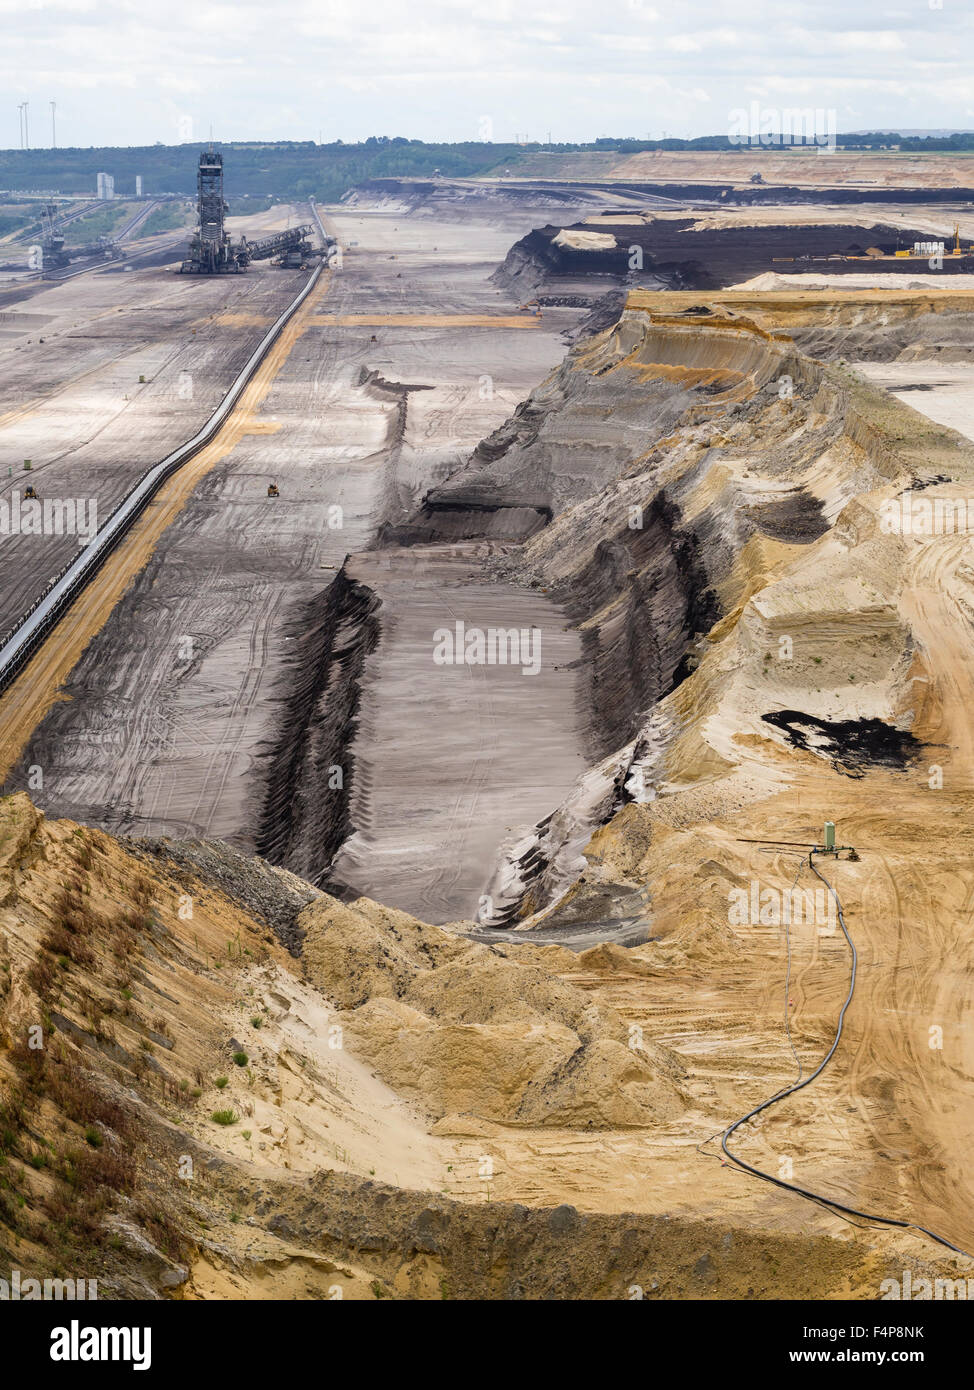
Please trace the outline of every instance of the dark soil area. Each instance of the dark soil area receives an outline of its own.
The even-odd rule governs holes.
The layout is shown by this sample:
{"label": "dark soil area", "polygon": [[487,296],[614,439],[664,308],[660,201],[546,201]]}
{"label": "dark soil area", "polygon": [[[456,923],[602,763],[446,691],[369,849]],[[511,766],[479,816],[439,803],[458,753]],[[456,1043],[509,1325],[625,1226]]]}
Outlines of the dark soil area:
{"label": "dark soil area", "polygon": [[828,758],[840,772],[853,777],[860,777],[872,767],[884,767],[904,771],[922,747],[910,733],[875,718],[843,721],[831,721],[795,710],[782,710],[763,715],[764,720],[782,731],[793,746]]}
{"label": "dark soil area", "polygon": [[[789,226],[729,227],[694,231],[695,216],[647,221],[634,218],[631,224],[614,224],[599,228],[591,224],[577,224],[575,230],[584,232],[603,231],[615,237],[616,247],[596,251],[555,244],[562,227],[549,225],[535,230],[514,245],[495,277],[498,283],[524,294],[599,276],[643,288],[648,277],[677,289],[717,290],[769,271],[784,274],[823,271],[830,273],[862,272],[868,262],[832,260],[842,256],[864,257],[868,248],[877,248],[887,254],[927,238],[924,232],[885,225],[837,224]],[[882,262],[883,272],[916,272],[916,265],[907,260]],[[945,257],[944,268],[952,272],[971,271],[970,258],[962,257],[953,262]],[[641,264],[632,267],[638,246]]]}

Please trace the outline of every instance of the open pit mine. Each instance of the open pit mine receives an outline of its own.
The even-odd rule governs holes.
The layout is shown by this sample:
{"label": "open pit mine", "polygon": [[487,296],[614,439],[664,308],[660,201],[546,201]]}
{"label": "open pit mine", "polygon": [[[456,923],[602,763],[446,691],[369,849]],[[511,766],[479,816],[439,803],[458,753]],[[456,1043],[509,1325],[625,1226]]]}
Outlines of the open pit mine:
{"label": "open pit mine", "polygon": [[854,188],[842,155],[842,188],[742,187],[635,156],[623,173],[478,179],[368,179],[335,204],[293,203],[230,217],[219,153],[200,153],[195,221],[42,274],[19,260],[0,277],[0,1271],[85,1272],[106,1299],[880,1299],[891,1285],[974,1287],[974,1047],[970,1022],[974,985],[974,210],[954,183]]}

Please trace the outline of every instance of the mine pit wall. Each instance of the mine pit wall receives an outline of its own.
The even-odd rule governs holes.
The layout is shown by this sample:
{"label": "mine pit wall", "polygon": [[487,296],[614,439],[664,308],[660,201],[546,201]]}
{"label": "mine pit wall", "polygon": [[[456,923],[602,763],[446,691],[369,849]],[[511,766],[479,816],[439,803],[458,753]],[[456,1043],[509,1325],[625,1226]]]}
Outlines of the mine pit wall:
{"label": "mine pit wall", "polygon": [[[406,523],[384,529],[383,544],[436,544],[476,538],[521,543],[576,505],[588,500],[634,465],[634,446],[668,436],[684,422],[692,406],[708,416],[721,410],[721,393],[737,389],[739,396],[787,366],[771,335],[743,319],[676,321],[648,325],[646,315],[626,313],[610,331],[579,344],[503,425],[478,444],[466,465],[427,493],[417,514]],[[620,366],[633,372],[622,390],[612,374]]]}
{"label": "mine pit wall", "polygon": [[[707,313],[704,307],[681,317],[628,309],[602,337],[581,343],[505,424],[477,446],[467,466],[430,492],[412,522],[382,530],[381,547],[481,539],[519,545],[513,556],[497,562],[497,576],[548,591],[582,635],[580,691],[587,756],[607,769],[540,823],[532,840],[503,849],[489,888],[496,905],[492,925],[507,925],[553,901],[565,887],[566,844],[577,848],[633,794],[625,787],[633,760],[647,757],[646,715],[690,673],[693,647],[723,614],[716,594],[756,529],[783,541],[812,541],[826,526],[819,516],[779,508],[777,533],[768,521],[714,505],[688,525],[683,504],[710,469],[710,449],[690,455],[685,468],[662,485],[664,466],[678,433],[764,409],[775,398],[777,380],[790,377],[799,407],[826,417],[832,439],[844,432],[886,470],[895,471],[895,458],[838,384],[785,339],[735,314]],[[259,771],[261,807],[257,851],[271,861],[345,897],[352,891],[329,877],[332,860],[353,831],[354,744],[366,659],[378,646],[380,600],[370,587],[350,579],[344,566],[333,584],[294,619],[295,657],[281,683],[281,725]],[[618,448],[557,473],[556,450],[543,438],[550,424],[562,429],[581,411],[580,445],[594,386],[600,414],[621,405],[631,428],[633,400],[643,400],[642,430]],[[404,413],[407,389],[370,374],[369,389],[394,392]],[[627,525],[628,507],[642,507],[642,526]],[[633,454],[649,437],[650,450]]]}
{"label": "mine pit wall", "polygon": [[[711,507],[689,524],[684,517],[684,499],[701,483],[709,468],[709,450],[695,453],[681,474],[661,484],[670,446],[680,434],[765,405],[776,396],[778,380],[789,378],[797,399],[834,416],[839,403],[818,366],[794,352],[793,345],[746,321],[700,317],[689,324],[627,310],[600,343],[584,345],[575,355],[577,367],[608,382],[616,370],[624,371],[627,396],[644,388],[648,399],[662,377],[679,418],[671,410],[653,411],[671,438],[657,438],[619,470],[619,479],[605,477],[600,493],[557,515],[553,525],[520,552],[516,567],[551,590],[583,631],[588,657],[591,754],[600,759],[633,737],[646,711],[683,679],[690,647],[722,616],[715,589],[729,575],[744,545],[758,527],[744,515],[726,515]],[[641,508],[641,526],[631,526],[627,517],[632,506]],[[793,526],[790,540],[815,539],[824,524],[802,537]],[[579,391],[569,389],[564,409],[569,410]],[[843,428],[836,418],[833,433]]]}
{"label": "mine pit wall", "polygon": [[[766,454],[769,479],[780,465],[814,471],[814,460],[844,437],[861,450],[878,476],[903,477],[904,464],[877,428],[876,418],[836,372],[800,354],[790,340],[746,320],[699,314],[691,324],[628,309],[612,331],[573,350],[562,369],[561,420],[584,407],[588,381],[608,382],[619,369],[625,372],[621,399],[658,389],[659,374],[669,379],[671,398],[680,406],[678,423],[662,412],[670,437],[654,428],[651,447],[622,466],[586,499],[563,511],[495,569],[502,577],[544,587],[565,608],[582,634],[589,756],[597,764],[568,800],[536,827],[536,835],[496,868],[492,889],[501,906],[493,925],[508,925],[555,902],[571,883],[565,865],[575,864],[591,833],[634,795],[626,786],[633,764],[663,750],[667,731],[654,727],[653,708],[690,673],[694,646],[723,615],[717,593],[746,583],[738,563],[748,541],[757,535],[792,544],[808,544],[829,528],[817,499],[799,486],[776,503],[749,508],[745,499],[726,492],[687,522],[684,508],[710,471],[712,449],[703,443],[724,425],[753,419],[755,453],[761,454],[762,413],[776,401],[780,379],[791,378],[794,408],[809,418],[787,458]],[[511,421],[494,435],[529,454],[541,431]],[[695,433],[700,442],[687,453],[686,467],[675,472],[667,460]],[[509,464],[505,448],[478,447],[481,460]],[[439,493],[459,499],[469,487],[456,475]],[[625,514],[633,503],[643,508],[641,528],[630,529]],[[703,391],[681,385],[680,375],[705,382]],[[519,412],[522,421],[533,419],[531,400]]]}
{"label": "mine pit wall", "polygon": [[357,385],[365,396],[382,404],[391,406],[383,448],[386,464],[379,516],[386,517],[400,514],[411,508],[419,491],[449,466],[441,461],[432,449],[425,450],[417,460],[408,441],[411,397],[436,390],[432,385],[389,380],[376,370],[363,366],[359,373]]}
{"label": "mine pit wall", "polygon": [[[704,540],[683,521],[681,506],[659,480],[668,450],[658,442],[681,428],[719,418],[728,405],[735,409],[785,375],[799,394],[818,391],[822,372],[794,352],[791,344],[746,321],[701,316],[694,322],[658,322],[644,313],[627,311],[612,330],[572,351],[559,369],[491,436],[479,444],[466,468],[429,493],[412,525],[387,533],[397,543],[475,538],[525,542],[510,567],[513,578],[548,588],[581,630],[587,656],[589,754],[599,760],[634,736],[641,715],[680,681],[689,648],[721,616],[713,586],[726,575],[753,528],[713,527]],[[594,447],[584,432],[611,412],[625,418],[626,432],[618,446]],[[631,506],[642,507],[641,526],[628,525]],[[576,435],[578,452],[571,458],[561,440]],[[699,468],[681,478],[684,492],[696,482]],[[617,478],[639,477],[615,495]]]}
{"label": "mine pit wall", "polygon": [[260,802],[256,853],[319,887],[337,888],[328,881],[328,869],[341,844],[353,831],[348,809],[354,769],[349,749],[354,738],[365,659],[379,645],[379,600],[369,588],[348,578],[344,566],[332,583],[293,617],[290,626],[295,652],[280,677],[281,712],[277,736],[269,746],[257,771]]}
{"label": "mine pit wall", "polygon": [[704,554],[696,533],[682,529],[679,510],[661,491],[652,498],[639,529],[625,528],[598,544],[589,562],[569,581],[556,585],[553,593],[583,632],[588,715],[587,740],[592,758],[601,760],[633,737],[641,715],[682,680],[688,649],[697,636],[709,630],[720,616],[718,601],[710,582]]}
{"label": "mine pit wall", "polygon": [[[886,274],[917,275],[918,267],[905,258],[885,260],[878,265],[865,259],[839,260],[833,258],[849,255],[864,257],[867,246],[892,247],[902,241],[926,240],[927,234],[918,229],[877,223],[867,226],[858,223],[698,227],[699,214],[646,220],[641,215],[621,213],[611,223],[581,222],[567,228],[551,225],[533,230],[514,245],[492,278],[499,287],[524,299],[567,293],[573,288],[588,293],[589,300],[615,286],[630,285],[643,291],[693,289],[710,292],[770,271],[782,275],[812,272],[839,274],[882,269]],[[941,273],[950,276],[970,271],[970,261],[945,257]],[[608,239],[602,244],[583,241],[595,234]],[[632,264],[636,247],[639,251],[638,268]]]}
{"label": "mine pit wall", "polygon": [[897,302],[887,291],[882,305],[826,303],[822,305],[796,304],[789,310],[786,306],[776,312],[802,352],[821,360],[874,361],[878,362],[933,360],[939,363],[970,363],[974,357],[974,328],[971,299],[941,291],[928,297],[914,294]]}

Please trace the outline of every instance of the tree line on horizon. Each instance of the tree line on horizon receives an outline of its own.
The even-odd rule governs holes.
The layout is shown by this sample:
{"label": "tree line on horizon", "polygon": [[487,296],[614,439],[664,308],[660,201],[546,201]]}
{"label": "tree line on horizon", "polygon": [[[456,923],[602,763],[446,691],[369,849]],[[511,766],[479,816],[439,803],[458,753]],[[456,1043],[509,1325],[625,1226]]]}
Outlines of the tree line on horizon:
{"label": "tree line on horizon", "polygon": [[[336,202],[351,188],[367,179],[387,177],[470,177],[513,170],[524,157],[546,151],[562,155],[613,152],[623,155],[654,151],[705,150],[755,154],[756,148],[725,135],[678,139],[601,138],[591,143],[521,144],[476,141],[432,144],[400,137],[373,136],[360,143],[270,142],[236,141],[216,142],[225,157],[225,189],[228,197],[315,198],[323,202]],[[71,194],[95,193],[97,174],[103,170],[113,175],[117,196],[133,195],[136,175],[142,175],[145,194],[173,193],[195,195],[198,155],[205,141],[169,146],[62,148],[0,151],[0,188],[19,191],[48,190]],[[905,138],[894,131],[835,135],[835,145],[849,150],[895,146],[906,152],[962,152],[974,150],[974,133]]]}

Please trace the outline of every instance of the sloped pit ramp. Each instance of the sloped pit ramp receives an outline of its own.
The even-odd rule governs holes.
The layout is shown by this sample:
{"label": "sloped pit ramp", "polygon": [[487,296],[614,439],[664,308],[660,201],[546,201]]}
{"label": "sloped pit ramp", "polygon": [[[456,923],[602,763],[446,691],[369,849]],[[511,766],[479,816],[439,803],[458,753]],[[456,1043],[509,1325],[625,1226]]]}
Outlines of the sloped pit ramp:
{"label": "sloped pit ramp", "polygon": [[[513,828],[531,826],[560,804],[584,768],[573,665],[581,656],[581,643],[560,609],[541,592],[484,581],[474,546],[384,550],[357,556],[346,566],[349,579],[375,593],[381,638],[364,660],[357,723],[345,760],[352,770],[348,815],[353,830],[332,863],[329,880],[435,923],[477,918],[498,847]],[[517,664],[490,662],[490,631],[519,634]],[[440,664],[433,656],[472,654],[474,663]],[[477,660],[478,633],[484,634],[486,661]],[[462,624],[463,651],[457,641],[457,624]]]}

